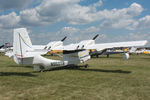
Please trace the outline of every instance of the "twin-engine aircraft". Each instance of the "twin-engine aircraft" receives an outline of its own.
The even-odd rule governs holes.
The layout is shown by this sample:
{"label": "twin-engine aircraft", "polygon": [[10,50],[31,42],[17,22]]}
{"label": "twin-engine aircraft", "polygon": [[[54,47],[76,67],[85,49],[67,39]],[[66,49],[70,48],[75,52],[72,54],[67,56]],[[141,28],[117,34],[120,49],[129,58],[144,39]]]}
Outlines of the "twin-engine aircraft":
{"label": "twin-engine aircraft", "polygon": [[63,46],[63,59],[61,60],[56,60],[48,59],[40,55],[42,54],[41,52],[36,50],[32,44],[27,31],[26,28],[17,28],[19,29],[14,29],[13,50],[13,58],[16,63],[22,65],[32,65],[39,66],[39,67],[41,71],[46,70],[57,67],[66,66],[75,66],[81,63],[83,63],[90,59],[89,51],[88,49],[104,50],[104,49],[116,47],[125,47],[140,46],[144,46],[147,42],[146,40],[142,41],[121,42],[112,43],[96,44],[95,43],[95,38],[94,38],[91,40],[83,41],[78,44],[73,44],[69,46]]}

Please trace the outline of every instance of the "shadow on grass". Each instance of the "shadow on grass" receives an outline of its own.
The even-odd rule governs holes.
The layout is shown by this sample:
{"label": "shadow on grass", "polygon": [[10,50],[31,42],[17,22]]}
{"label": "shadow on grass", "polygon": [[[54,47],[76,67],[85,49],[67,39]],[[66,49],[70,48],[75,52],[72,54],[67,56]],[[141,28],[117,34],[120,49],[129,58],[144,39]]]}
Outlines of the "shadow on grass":
{"label": "shadow on grass", "polygon": [[127,71],[119,70],[112,70],[100,69],[78,69],[76,70],[84,71],[88,71],[101,72],[114,73],[120,73],[127,74],[131,73],[131,71]]}
{"label": "shadow on grass", "polygon": [[90,69],[84,68],[84,69],[80,67],[84,67],[82,66],[67,66],[63,67],[60,67],[54,68],[48,71],[64,70],[74,70],[87,71],[101,72],[112,73],[117,73],[128,74],[132,72],[130,71],[116,70],[112,70],[100,69]]}
{"label": "shadow on grass", "polygon": [[140,58],[148,61],[150,61],[150,58]]}
{"label": "shadow on grass", "polygon": [[20,67],[29,68],[33,68],[33,66],[24,66],[14,65],[10,65],[7,67]]}
{"label": "shadow on grass", "polygon": [[33,73],[28,72],[0,72],[0,76],[20,76],[33,77],[38,76],[36,75],[31,74]]}
{"label": "shadow on grass", "polygon": [[[98,58],[103,59],[122,59],[122,56],[112,56],[108,57],[108,58],[103,56],[99,56]],[[97,59],[97,57],[92,57],[92,59]]]}

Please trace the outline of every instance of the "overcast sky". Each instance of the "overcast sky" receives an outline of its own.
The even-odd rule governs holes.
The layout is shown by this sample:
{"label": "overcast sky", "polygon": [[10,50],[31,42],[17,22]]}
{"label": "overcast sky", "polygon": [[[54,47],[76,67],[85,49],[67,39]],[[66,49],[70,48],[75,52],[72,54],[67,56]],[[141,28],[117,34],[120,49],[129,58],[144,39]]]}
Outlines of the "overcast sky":
{"label": "overcast sky", "polygon": [[61,40],[64,36],[68,36],[64,44],[74,43],[78,42],[82,40],[94,38],[93,37],[97,34],[101,35],[96,40],[97,43],[112,42],[120,41],[137,40],[148,40],[150,43],[150,0],[0,0],[0,45],[6,42],[12,42],[13,38],[13,29],[15,28],[26,27],[30,34],[31,40],[33,44],[46,44],[51,41]]}

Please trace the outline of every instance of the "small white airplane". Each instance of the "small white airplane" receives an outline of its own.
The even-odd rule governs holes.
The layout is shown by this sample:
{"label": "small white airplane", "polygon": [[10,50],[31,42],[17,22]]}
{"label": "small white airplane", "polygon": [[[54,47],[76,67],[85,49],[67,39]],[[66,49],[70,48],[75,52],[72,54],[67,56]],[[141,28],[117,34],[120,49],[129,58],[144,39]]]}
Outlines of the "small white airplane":
{"label": "small white airplane", "polygon": [[11,48],[12,50],[12,46],[10,46],[10,43],[5,43],[5,44],[0,46],[0,53],[4,53],[10,50]]}
{"label": "small white airplane", "polygon": [[[64,66],[79,65],[77,64],[83,63],[88,60],[90,59],[89,51],[87,49],[103,49],[115,47],[130,46],[144,45],[148,42],[146,41],[140,41],[124,42],[114,43],[116,44],[110,43],[109,45],[101,44],[94,45],[89,47],[88,45],[86,48],[80,49],[74,49],[70,48],[66,49],[64,47],[63,52],[63,60],[56,60],[48,59],[42,56],[41,55],[38,51],[34,50],[34,48],[33,47],[27,31],[26,28],[17,28],[19,29],[14,29],[13,50],[13,54],[14,54],[13,58],[16,63],[22,65],[34,65],[39,67],[41,71],[46,70],[53,68]],[[87,66],[88,65],[84,66],[87,67]],[[98,46],[100,47],[97,47]]]}

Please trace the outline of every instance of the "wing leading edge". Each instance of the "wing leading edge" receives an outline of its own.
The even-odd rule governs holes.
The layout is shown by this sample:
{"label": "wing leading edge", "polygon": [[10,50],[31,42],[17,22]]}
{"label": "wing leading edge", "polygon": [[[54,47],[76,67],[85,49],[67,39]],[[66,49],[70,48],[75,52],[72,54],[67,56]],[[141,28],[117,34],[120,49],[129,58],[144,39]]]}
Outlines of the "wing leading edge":
{"label": "wing leading edge", "polygon": [[87,47],[86,49],[95,49],[99,51],[104,49],[118,47],[137,47],[146,45],[147,41],[148,40],[143,40],[139,41],[134,41],[120,42],[106,43],[97,44],[93,45]]}

